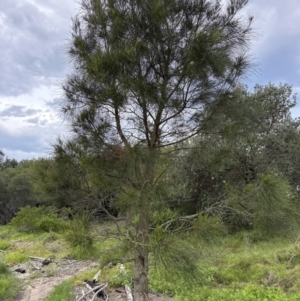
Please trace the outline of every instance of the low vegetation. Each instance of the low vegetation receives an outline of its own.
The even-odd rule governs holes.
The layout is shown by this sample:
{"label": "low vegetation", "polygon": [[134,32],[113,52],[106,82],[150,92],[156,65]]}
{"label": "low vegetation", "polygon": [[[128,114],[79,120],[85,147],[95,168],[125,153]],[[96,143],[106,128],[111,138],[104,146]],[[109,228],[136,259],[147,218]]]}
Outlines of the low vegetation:
{"label": "low vegetation", "polygon": [[14,299],[13,298],[18,292],[20,286],[19,282],[12,274],[4,263],[0,261],[0,300],[10,301]]}
{"label": "low vegetation", "polygon": [[62,219],[58,218],[57,209],[53,207],[47,207],[43,206],[39,207],[34,207],[26,206],[21,208],[17,215],[10,221],[10,225],[17,229],[21,232],[35,232],[39,231],[44,232],[57,232],[62,231],[65,224]]}
{"label": "low vegetation", "polygon": [[44,301],[53,301],[70,300],[74,299],[74,295],[72,293],[72,289],[74,284],[72,280],[68,280],[61,283],[61,284],[56,286],[52,292]]}
{"label": "low vegetation", "polygon": [[[300,247],[298,239],[286,238],[279,237],[275,238],[258,237],[252,230],[233,234],[224,234],[216,240],[200,240],[195,236],[186,236],[180,235],[176,237],[180,244],[193,243],[199,258],[197,265],[201,272],[197,281],[186,281],[181,277],[168,274],[163,265],[158,264],[157,259],[150,255],[149,287],[151,291],[174,296],[175,300],[194,301],[265,300],[295,301],[300,299]],[[133,284],[133,260],[124,257],[120,242],[112,238],[106,240],[100,235],[107,225],[92,222],[87,215],[77,217],[72,221],[64,221],[68,226],[58,233],[52,233],[36,228],[29,233],[20,231],[19,225],[14,222],[7,226],[0,226],[0,235],[6,239],[2,241],[2,250],[0,258],[3,262],[0,266],[0,300],[11,300],[20,287],[7,267],[27,261],[29,256],[35,255],[33,246],[39,246],[39,255],[43,257],[95,259],[103,267],[100,281],[108,281],[110,288]],[[70,279],[55,287],[47,301],[73,300],[73,288],[82,283],[83,279],[90,278],[95,274],[97,270],[91,270]],[[78,228],[74,226],[77,220],[79,225],[85,226],[85,231],[76,235]],[[53,243],[64,247],[60,249],[53,249]],[[90,239],[85,237],[88,233],[93,229]],[[108,262],[112,262],[112,267],[107,267]],[[21,219],[22,210],[16,220]],[[30,213],[30,208],[25,209]],[[36,208],[31,208],[35,212]]]}

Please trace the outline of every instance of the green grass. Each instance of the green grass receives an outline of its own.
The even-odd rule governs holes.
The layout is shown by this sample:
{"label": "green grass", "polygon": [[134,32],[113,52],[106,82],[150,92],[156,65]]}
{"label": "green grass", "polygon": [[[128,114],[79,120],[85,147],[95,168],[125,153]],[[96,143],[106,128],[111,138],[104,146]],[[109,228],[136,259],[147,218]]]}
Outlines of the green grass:
{"label": "green grass", "polygon": [[[201,279],[197,279],[198,285],[193,286],[179,278],[172,282],[168,281],[162,273],[154,267],[154,263],[150,256],[149,286],[150,290],[165,294],[174,295],[175,300],[186,301],[245,300],[245,301],[264,300],[300,301],[300,244],[298,240],[292,241],[282,238],[263,240],[252,233],[242,233],[235,235],[225,236],[218,241],[205,245],[203,241],[192,237],[187,238],[201,254],[201,260],[198,264],[202,272]],[[117,263],[130,256],[116,239],[103,240],[97,233],[93,233],[92,242],[86,234],[81,232],[77,235],[76,226],[67,234],[71,236],[67,243],[65,233],[24,233],[6,226],[0,226],[0,248],[6,252],[0,252],[0,258],[10,265],[20,263],[28,260],[28,256],[51,257],[58,259],[66,257],[93,259],[99,259],[102,267],[110,262]],[[122,273],[117,265],[110,269],[103,269],[100,280],[104,282],[108,279],[110,287],[132,284],[133,270],[133,262],[125,263],[126,273]],[[70,300],[70,288],[76,285],[85,278],[92,278],[97,271],[93,270],[57,286],[47,301]],[[9,285],[8,279],[13,276],[9,275],[1,278],[0,292],[4,292]],[[76,242],[83,242],[83,248],[76,248]],[[99,228],[99,233],[104,225],[99,225],[92,228]],[[92,252],[86,252],[91,247]],[[48,271],[50,276],[52,271]]]}
{"label": "green grass", "polygon": [[74,295],[72,293],[73,284],[73,280],[67,280],[56,286],[49,296],[43,301],[66,301],[74,299]]}
{"label": "green grass", "polygon": [[4,240],[0,240],[0,250],[8,250],[6,249],[10,248],[11,244],[10,242]]}
{"label": "green grass", "polygon": [[28,256],[22,253],[18,252],[10,252],[12,253],[7,253],[5,257],[5,262],[9,265],[13,265],[26,262],[29,260]]}
{"label": "green grass", "polygon": [[44,301],[65,301],[74,300],[75,298],[74,294],[72,292],[73,288],[78,285],[82,285],[84,280],[87,279],[92,279],[97,272],[96,268],[92,270],[86,271],[79,274],[69,279],[64,281],[58,285],[54,287],[53,291],[51,293]]}
{"label": "green grass", "polygon": [[199,285],[192,286],[185,282],[184,279],[178,279],[172,282],[167,281],[157,269],[150,269],[150,289],[157,292],[174,295],[176,300],[185,301],[209,301],[262,300],[274,300],[293,301],[300,300],[300,294],[298,293],[300,289],[300,250],[298,242],[292,242],[286,239],[274,239],[266,241],[256,241],[249,240],[247,235],[225,236],[220,244],[214,245],[210,245],[207,249],[195,242],[196,246],[202,254],[202,259],[199,265],[203,273],[202,275],[203,279],[198,279]]}
{"label": "green grass", "polygon": [[0,300],[10,301],[14,299],[13,298],[18,292],[20,287],[19,282],[16,278],[14,278],[7,268],[5,264],[1,262],[0,263]]}

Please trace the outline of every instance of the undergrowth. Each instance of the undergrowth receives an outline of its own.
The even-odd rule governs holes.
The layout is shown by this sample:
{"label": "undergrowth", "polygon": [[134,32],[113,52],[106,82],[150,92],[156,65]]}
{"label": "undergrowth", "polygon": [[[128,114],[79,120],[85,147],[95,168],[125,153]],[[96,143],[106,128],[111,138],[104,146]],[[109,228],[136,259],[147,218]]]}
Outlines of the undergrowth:
{"label": "undergrowth", "polygon": [[94,245],[95,243],[95,235],[92,230],[92,224],[90,218],[88,214],[82,214],[77,216],[65,226],[64,237],[67,242],[71,248],[71,254],[73,258],[80,259],[87,259],[92,257],[96,254]]}
{"label": "undergrowth", "polygon": [[47,207],[43,206],[39,207],[31,207],[27,206],[20,209],[16,216],[12,219],[9,225],[15,228],[21,232],[34,232],[38,231],[47,232],[61,232],[65,224],[63,220],[58,217],[57,210],[53,207]]}
{"label": "undergrowth", "polygon": [[5,262],[9,265],[13,265],[23,263],[29,260],[28,256],[22,253],[18,252],[10,252],[5,255]]}
{"label": "undergrowth", "polygon": [[72,292],[73,284],[73,280],[67,280],[54,287],[53,291],[51,293],[44,301],[56,301],[71,300],[74,296],[74,294]]}
{"label": "undergrowth", "polygon": [[[154,261],[152,253],[150,257],[149,287],[151,291],[174,296],[175,300],[186,301],[200,301],[271,300],[293,301],[300,300],[300,240],[292,241],[282,238],[275,238],[271,239],[260,237],[251,231],[234,235],[225,235],[217,242],[207,242],[194,237],[181,238],[194,246],[195,250],[201,255],[198,264],[202,276],[192,285],[180,277],[174,277],[170,282],[166,277],[166,273],[159,270]],[[102,268],[112,261],[113,268],[104,268],[102,272],[101,281],[108,281],[111,287],[118,287],[127,284],[132,286],[133,268],[132,254],[120,244],[118,240],[112,238],[103,240],[98,234],[103,226],[91,223],[87,215],[76,216],[73,221],[64,221],[64,226],[57,232],[42,227],[42,222],[37,218],[33,224],[35,228],[31,228],[14,222],[9,226],[0,227],[0,241],[1,259],[10,265],[18,264],[28,260],[28,256],[53,257],[57,259],[67,257],[82,259],[99,259]],[[73,281],[62,284],[55,289],[47,301],[68,300],[71,287],[77,284]],[[10,284],[6,279],[13,279],[10,273],[0,277],[0,296],[9,291]],[[46,219],[40,219],[50,225],[50,221]],[[6,300],[10,300],[11,296],[5,295]],[[118,264],[123,262],[125,270]],[[81,283],[83,279],[76,280]],[[94,275],[86,275],[90,278]]]}
{"label": "undergrowth", "polygon": [[14,277],[13,276],[4,263],[0,262],[0,300],[11,301],[18,292],[20,287],[19,281]]}
{"label": "undergrowth", "polygon": [[4,240],[0,240],[0,250],[8,250],[6,249],[10,248],[11,244],[10,242]]}

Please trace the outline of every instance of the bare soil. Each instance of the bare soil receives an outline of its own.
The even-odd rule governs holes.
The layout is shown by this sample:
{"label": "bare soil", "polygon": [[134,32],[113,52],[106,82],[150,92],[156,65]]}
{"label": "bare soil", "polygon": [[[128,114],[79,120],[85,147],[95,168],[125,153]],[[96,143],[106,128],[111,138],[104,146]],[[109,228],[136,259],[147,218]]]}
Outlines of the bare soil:
{"label": "bare soil", "polygon": [[24,274],[15,272],[16,276],[21,279],[24,284],[23,290],[16,296],[15,301],[41,301],[45,299],[51,292],[55,286],[66,280],[71,277],[79,273],[87,270],[96,268],[98,265],[97,263],[90,261],[66,260],[62,260],[58,262],[54,262],[44,267],[41,262],[35,260],[28,263],[15,266],[10,268],[14,271],[18,268],[23,269],[26,271]]}
{"label": "bare soil", "polygon": [[[79,260],[61,260],[57,262],[53,262],[46,266],[42,265],[41,261],[32,260],[29,263],[12,266],[11,269],[17,277],[21,279],[23,283],[23,290],[16,296],[15,301],[41,301],[49,296],[55,286],[75,275],[88,270],[98,268],[98,263],[96,262]],[[107,290],[106,292],[109,297],[108,301],[123,301],[127,300],[125,290],[124,288]],[[149,293],[149,301],[174,301],[172,297],[160,295],[161,294]],[[74,289],[74,293],[77,297],[82,295],[82,290],[87,291],[87,287],[83,284],[82,286],[78,286]],[[21,273],[15,272],[17,268],[26,270],[26,273]],[[97,298],[93,300],[98,301],[103,299]]]}

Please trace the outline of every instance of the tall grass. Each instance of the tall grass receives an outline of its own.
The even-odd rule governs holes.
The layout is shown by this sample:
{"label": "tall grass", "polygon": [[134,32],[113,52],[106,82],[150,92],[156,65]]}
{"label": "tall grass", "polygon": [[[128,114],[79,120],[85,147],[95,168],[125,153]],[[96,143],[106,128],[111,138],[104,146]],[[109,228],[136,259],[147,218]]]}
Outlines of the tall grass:
{"label": "tall grass", "polygon": [[66,225],[64,233],[64,237],[72,249],[72,253],[73,257],[82,259],[86,259],[94,255],[95,249],[94,245],[95,241],[95,234],[93,233],[91,220],[89,215],[85,213],[78,215],[70,222]]}
{"label": "tall grass", "polygon": [[0,300],[7,301],[12,301],[14,297],[18,292],[20,288],[20,284],[18,280],[12,276],[11,272],[8,269],[4,263],[0,262]]}

